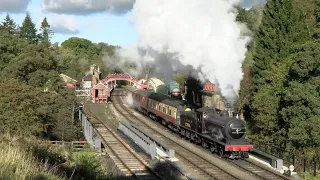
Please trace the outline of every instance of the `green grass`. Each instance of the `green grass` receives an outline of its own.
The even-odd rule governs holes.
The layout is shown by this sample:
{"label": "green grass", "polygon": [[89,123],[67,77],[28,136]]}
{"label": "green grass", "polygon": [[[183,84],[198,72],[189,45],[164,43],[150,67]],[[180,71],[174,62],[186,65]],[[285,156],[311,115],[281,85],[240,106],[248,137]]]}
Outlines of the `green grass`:
{"label": "green grass", "polygon": [[88,151],[78,152],[72,152],[68,149],[63,147],[54,147],[44,143],[40,140],[36,139],[30,139],[20,138],[20,139],[8,137],[0,137],[0,180],[58,180],[62,179],[75,180],[79,179],[88,180],[111,179],[106,175],[106,171],[102,168],[98,153]]}
{"label": "green grass", "polygon": [[320,178],[320,173],[318,172],[317,171],[317,176],[313,176],[313,173],[309,172],[304,172],[306,173],[301,173],[301,175],[300,175],[302,179],[307,180],[319,180]]}
{"label": "green grass", "polygon": [[23,149],[17,146],[5,143],[0,143],[0,179],[16,180],[41,179],[51,179],[49,180],[63,179],[55,174],[55,169],[48,166],[48,164],[44,164],[38,163],[32,154],[28,153]]}

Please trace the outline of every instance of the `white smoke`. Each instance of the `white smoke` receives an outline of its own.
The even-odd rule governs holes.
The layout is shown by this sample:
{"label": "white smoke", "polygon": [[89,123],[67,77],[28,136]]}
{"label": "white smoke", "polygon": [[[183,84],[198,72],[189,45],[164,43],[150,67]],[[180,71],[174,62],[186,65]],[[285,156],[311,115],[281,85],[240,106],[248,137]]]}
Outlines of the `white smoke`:
{"label": "white smoke", "polygon": [[[116,56],[112,56],[112,57],[106,55],[103,59],[104,65],[110,69],[117,69],[136,77],[140,76],[145,73],[145,64],[150,62],[153,60],[150,60],[146,57],[139,55],[137,52],[136,46],[130,46],[120,50],[116,50]],[[130,66],[135,66],[134,68],[130,68]]]}
{"label": "white smoke", "polygon": [[[136,0],[133,8],[131,21],[135,26],[139,36],[137,47],[141,48],[147,51],[144,58],[149,57],[148,51],[151,50],[161,54],[167,54],[174,55],[174,59],[179,61],[184,65],[190,65],[195,69],[201,68],[201,80],[208,79],[212,82],[219,84],[222,94],[227,97],[233,96],[228,87],[232,86],[235,92],[239,92],[240,82],[242,78],[242,61],[245,59],[246,45],[250,38],[241,36],[240,29],[235,21],[236,15],[232,5],[239,3],[239,0],[144,0]],[[168,59],[163,58],[163,65]],[[172,69],[177,68],[170,63]]]}
{"label": "white smoke", "polygon": [[125,95],[124,100],[124,102],[128,105],[132,107],[134,106],[134,100],[131,94],[132,93],[127,93],[129,94]]}

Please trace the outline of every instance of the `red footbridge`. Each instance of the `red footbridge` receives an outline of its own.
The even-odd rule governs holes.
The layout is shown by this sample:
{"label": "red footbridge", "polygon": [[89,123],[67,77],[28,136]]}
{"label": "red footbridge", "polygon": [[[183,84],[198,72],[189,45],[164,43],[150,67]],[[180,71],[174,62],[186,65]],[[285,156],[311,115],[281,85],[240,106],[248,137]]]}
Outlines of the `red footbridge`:
{"label": "red footbridge", "polygon": [[[109,74],[107,77],[101,80],[95,79],[94,76],[90,82],[88,83],[92,85],[89,87],[83,87],[83,89],[80,89],[76,90],[76,96],[81,97],[85,97],[91,99],[93,103],[104,103],[108,102],[108,98],[110,97],[110,93],[111,91],[115,86],[117,84],[116,81],[126,81],[130,82],[131,85],[136,87],[140,89],[148,89],[148,85],[147,81],[143,82],[142,80],[138,80],[134,77],[128,74]],[[83,80],[83,85],[84,83],[89,80]]]}
{"label": "red footbridge", "polygon": [[139,82],[136,78],[128,74],[109,74],[105,79],[101,80],[101,84],[102,83],[106,85],[109,85],[110,82],[116,82],[118,80],[122,80],[130,82],[138,88],[143,89],[148,88],[148,85],[147,84],[142,82],[142,81]]}

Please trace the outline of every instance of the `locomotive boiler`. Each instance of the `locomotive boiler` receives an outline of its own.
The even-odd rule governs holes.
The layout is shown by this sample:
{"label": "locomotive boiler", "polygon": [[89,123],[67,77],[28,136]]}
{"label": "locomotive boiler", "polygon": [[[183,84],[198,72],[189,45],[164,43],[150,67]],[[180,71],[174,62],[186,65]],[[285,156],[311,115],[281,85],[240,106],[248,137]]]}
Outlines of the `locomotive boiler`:
{"label": "locomotive boiler", "polygon": [[246,131],[245,126],[245,122],[232,117],[230,118],[222,117],[217,114],[209,114],[209,115],[205,120],[205,124],[206,130],[209,134],[210,136],[223,142],[229,144],[243,144],[244,142],[245,135]]}

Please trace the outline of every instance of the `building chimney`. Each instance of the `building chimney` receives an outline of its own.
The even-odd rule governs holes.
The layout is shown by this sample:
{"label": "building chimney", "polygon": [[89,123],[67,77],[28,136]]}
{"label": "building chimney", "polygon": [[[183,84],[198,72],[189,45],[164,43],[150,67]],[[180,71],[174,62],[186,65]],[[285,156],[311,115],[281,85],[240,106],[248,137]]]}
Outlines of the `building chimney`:
{"label": "building chimney", "polygon": [[215,85],[209,81],[205,83],[203,87],[203,90],[208,91],[214,92],[215,90]]}

